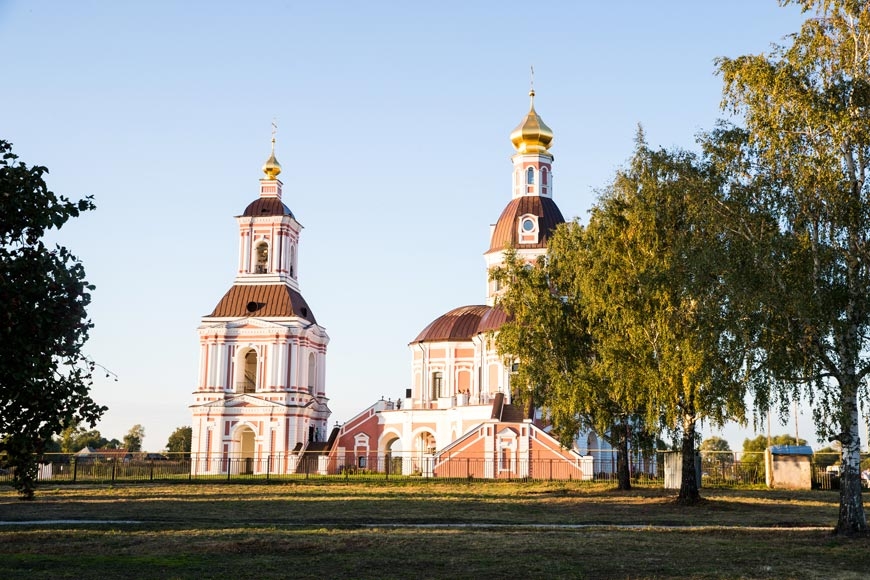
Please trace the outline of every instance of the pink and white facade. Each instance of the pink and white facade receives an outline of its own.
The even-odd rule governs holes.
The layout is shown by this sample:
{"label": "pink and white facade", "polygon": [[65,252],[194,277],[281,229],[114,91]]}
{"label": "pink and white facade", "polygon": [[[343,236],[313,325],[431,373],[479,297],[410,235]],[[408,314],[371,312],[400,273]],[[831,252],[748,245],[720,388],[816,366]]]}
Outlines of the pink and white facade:
{"label": "pink and white facade", "polygon": [[[259,181],[259,195],[236,219],[238,226],[238,250],[237,273],[233,284],[210,314],[202,318],[198,331],[200,339],[199,375],[191,406],[193,418],[192,452],[197,459],[193,467],[200,472],[224,472],[228,469],[268,470],[273,473],[294,472],[299,451],[325,445],[329,415],[325,369],[328,334],[318,323],[299,289],[298,250],[302,226],[282,200],[282,182],[277,178],[281,168],[275,158],[274,151],[263,169],[266,176]],[[243,459],[249,462],[229,461]]]}

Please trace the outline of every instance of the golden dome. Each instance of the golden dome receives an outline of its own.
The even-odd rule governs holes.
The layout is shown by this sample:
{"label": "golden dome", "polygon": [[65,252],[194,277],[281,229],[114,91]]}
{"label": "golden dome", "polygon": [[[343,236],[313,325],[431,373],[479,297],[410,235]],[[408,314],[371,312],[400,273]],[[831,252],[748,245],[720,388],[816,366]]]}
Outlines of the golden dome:
{"label": "golden dome", "polygon": [[275,139],[273,136],[272,141],[272,147],[271,154],[263,166],[262,169],[266,176],[266,180],[275,180],[281,172],[281,166],[275,156]]}
{"label": "golden dome", "polygon": [[517,152],[522,154],[547,153],[553,138],[553,132],[543,121],[534,108],[534,99],[535,93],[532,89],[529,94],[531,102],[529,112],[525,118],[511,133],[510,138]]}

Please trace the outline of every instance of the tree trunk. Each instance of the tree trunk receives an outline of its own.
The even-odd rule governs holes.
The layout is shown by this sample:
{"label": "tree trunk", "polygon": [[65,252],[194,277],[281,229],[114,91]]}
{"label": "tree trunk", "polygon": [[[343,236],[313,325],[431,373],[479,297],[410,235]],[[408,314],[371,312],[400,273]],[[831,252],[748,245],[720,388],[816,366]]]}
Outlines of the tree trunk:
{"label": "tree trunk", "polygon": [[699,486],[696,477],[695,450],[695,420],[693,416],[684,416],[683,423],[681,452],[682,450],[682,470],[681,485],[678,497],[679,502],[685,504],[694,504],[700,500]]}
{"label": "tree trunk", "polygon": [[617,430],[617,471],[618,489],[627,491],[631,489],[631,478],[629,466],[629,426],[627,422],[623,424],[618,424],[613,427]]}
{"label": "tree trunk", "polygon": [[866,518],[862,497],[862,489],[860,475],[860,444],[859,423],[857,399],[857,384],[841,385],[841,441],[840,506],[837,525],[835,532],[842,535],[849,535],[867,534],[870,530]]}

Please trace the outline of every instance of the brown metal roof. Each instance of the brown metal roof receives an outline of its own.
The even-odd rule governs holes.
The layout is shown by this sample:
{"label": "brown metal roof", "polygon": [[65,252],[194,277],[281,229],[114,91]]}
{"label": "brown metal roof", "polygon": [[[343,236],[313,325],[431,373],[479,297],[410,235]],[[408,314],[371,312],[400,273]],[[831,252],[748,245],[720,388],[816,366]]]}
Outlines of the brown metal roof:
{"label": "brown metal roof", "polygon": [[294,217],[289,208],[283,204],[281,200],[277,198],[259,198],[249,204],[242,215],[248,217],[280,216],[283,215]]}
{"label": "brown metal roof", "polygon": [[414,339],[412,343],[445,341],[458,341],[469,340],[479,333],[478,328],[481,320],[491,308],[483,305],[473,305],[456,308],[437,318],[432,322]]}
{"label": "brown metal roof", "polygon": [[214,317],[299,317],[316,324],[315,318],[303,297],[296,291],[284,284],[255,285],[251,284],[236,284],[231,287],[209,316]]}
{"label": "brown metal roof", "polygon": [[[487,253],[504,251],[507,247],[516,248],[546,248],[549,238],[557,226],[565,221],[558,207],[551,198],[536,196],[523,196],[514,199],[505,207],[493,231],[490,248]],[[537,244],[518,244],[518,221],[521,216],[529,214],[538,216],[539,235]]]}
{"label": "brown metal roof", "polygon": [[490,332],[499,330],[509,319],[509,317],[505,311],[498,305],[493,307],[482,317],[478,326],[477,332],[480,333]]}

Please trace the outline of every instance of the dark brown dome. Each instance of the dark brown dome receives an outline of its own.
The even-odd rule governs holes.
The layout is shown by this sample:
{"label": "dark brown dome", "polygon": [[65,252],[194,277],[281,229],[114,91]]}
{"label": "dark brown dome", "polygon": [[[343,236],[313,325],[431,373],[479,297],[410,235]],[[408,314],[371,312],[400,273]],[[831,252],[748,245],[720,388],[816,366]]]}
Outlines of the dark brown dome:
{"label": "dark brown dome", "polygon": [[208,317],[299,317],[316,324],[314,316],[301,294],[284,284],[238,284],[232,286]]}
{"label": "dark brown dome", "polygon": [[[546,248],[549,239],[556,227],[565,221],[558,207],[551,198],[536,196],[522,196],[512,200],[503,211],[493,231],[490,248],[487,253],[504,251],[507,247],[533,249]],[[539,231],[537,243],[518,244],[518,238],[519,218],[524,215],[534,215],[538,217],[538,225]]]}
{"label": "dark brown dome", "polygon": [[432,321],[411,343],[450,341],[465,341],[469,340],[478,333],[478,329],[481,319],[492,309],[488,306],[480,305],[458,307]]}
{"label": "dark brown dome", "polygon": [[242,215],[248,217],[282,216],[283,215],[294,217],[290,209],[277,198],[258,198],[247,206]]}

